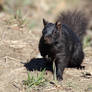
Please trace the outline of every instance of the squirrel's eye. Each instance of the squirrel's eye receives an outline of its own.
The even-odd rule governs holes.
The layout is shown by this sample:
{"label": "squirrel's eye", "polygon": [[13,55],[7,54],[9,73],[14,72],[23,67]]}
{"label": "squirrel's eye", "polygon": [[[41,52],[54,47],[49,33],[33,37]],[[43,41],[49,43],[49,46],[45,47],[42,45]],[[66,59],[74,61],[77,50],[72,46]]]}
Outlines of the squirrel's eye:
{"label": "squirrel's eye", "polygon": [[56,31],[53,32],[56,34]]}
{"label": "squirrel's eye", "polygon": [[56,34],[56,30],[53,30],[53,34]]}

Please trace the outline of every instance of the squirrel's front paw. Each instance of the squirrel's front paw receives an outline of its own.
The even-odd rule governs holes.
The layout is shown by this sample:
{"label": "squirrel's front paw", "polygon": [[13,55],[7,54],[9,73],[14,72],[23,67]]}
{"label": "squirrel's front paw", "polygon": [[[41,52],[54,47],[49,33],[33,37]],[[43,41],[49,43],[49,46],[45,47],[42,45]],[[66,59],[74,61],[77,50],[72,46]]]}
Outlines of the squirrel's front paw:
{"label": "squirrel's front paw", "polygon": [[57,78],[58,81],[62,81],[63,80],[62,76],[58,75]]}

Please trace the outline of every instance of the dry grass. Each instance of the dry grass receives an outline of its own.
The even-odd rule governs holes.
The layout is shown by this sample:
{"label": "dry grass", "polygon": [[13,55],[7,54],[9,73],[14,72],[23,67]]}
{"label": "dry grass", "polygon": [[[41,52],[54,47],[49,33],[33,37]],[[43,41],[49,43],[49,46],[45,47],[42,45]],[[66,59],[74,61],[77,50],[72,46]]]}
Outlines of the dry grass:
{"label": "dry grass", "polygon": [[[41,35],[42,25],[42,18],[45,18],[52,21],[55,17],[57,13],[61,10],[62,10],[66,9],[67,5],[69,8],[69,4],[65,2],[67,1],[61,0],[36,0],[5,0],[5,3],[2,3],[3,7],[4,5],[4,11],[0,13],[0,58],[0,92],[10,92],[25,92],[27,91],[25,86],[23,84],[23,80],[27,80],[27,71],[28,73],[27,67],[24,67],[24,64],[28,62],[33,58],[38,56],[39,52],[38,51],[38,45],[39,39]],[[92,47],[89,46],[84,49],[85,53],[85,57],[83,65],[87,66],[86,67],[85,70],[69,69],[65,69],[64,75],[64,79],[62,82],[58,82],[53,80],[53,76],[51,72],[47,70],[45,72],[45,79],[49,81],[46,82],[46,85],[39,87],[35,85],[37,87],[28,89],[29,92],[74,92],[91,92],[92,90],[92,61]],[[37,71],[33,70],[35,71],[30,71],[31,76],[34,76],[35,81],[37,78],[38,80],[37,75],[38,73],[40,75],[41,72],[36,70]],[[86,38],[86,39],[85,43],[87,47],[89,44],[89,38]],[[74,5],[77,4],[75,3],[79,4],[76,0],[73,1]],[[69,2],[71,5],[72,0]],[[39,63],[35,63],[33,64],[37,64]],[[37,65],[35,66],[39,66],[41,65]],[[40,4],[37,3],[41,2],[40,3]]]}

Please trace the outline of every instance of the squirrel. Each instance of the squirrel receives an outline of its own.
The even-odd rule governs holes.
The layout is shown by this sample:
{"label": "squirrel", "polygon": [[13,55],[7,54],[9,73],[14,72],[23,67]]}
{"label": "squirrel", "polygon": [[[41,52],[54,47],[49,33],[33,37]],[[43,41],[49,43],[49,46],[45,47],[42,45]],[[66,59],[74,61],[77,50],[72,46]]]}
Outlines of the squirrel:
{"label": "squirrel", "polygon": [[84,36],[85,36],[88,24],[88,20],[86,16],[80,11],[66,11],[68,12],[64,12],[60,14],[57,18],[55,23],[53,23],[49,22],[44,19],[43,18],[43,23],[44,27],[42,31],[42,35],[39,42],[39,49],[40,53],[43,58],[46,58],[47,55],[50,59],[51,58],[50,62],[55,62],[56,70],[56,74],[57,80],[63,80],[63,72],[66,67],[71,67],[82,68],[81,64],[82,64],[84,57],[83,47],[82,43]]}

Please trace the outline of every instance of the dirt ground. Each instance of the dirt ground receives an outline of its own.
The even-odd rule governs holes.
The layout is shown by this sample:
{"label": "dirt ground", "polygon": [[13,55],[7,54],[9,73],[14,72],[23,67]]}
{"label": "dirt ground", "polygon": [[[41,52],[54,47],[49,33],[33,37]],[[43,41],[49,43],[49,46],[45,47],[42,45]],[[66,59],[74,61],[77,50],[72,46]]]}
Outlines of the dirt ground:
{"label": "dirt ground", "polygon": [[[17,12],[13,12],[13,13],[8,11],[7,5],[5,5],[6,10],[2,12],[0,12],[0,92],[92,92],[92,46],[87,46],[85,49],[84,47],[85,57],[83,64],[85,67],[85,69],[83,70],[74,69],[66,68],[64,72],[63,78],[64,78],[62,82],[58,82],[57,85],[49,84],[47,84],[47,86],[35,89],[31,89],[30,91],[27,90],[23,84],[23,80],[26,80],[28,71],[30,71],[30,75],[31,74],[35,76],[39,73],[40,68],[45,68],[46,66],[46,62],[42,59],[40,58],[40,54],[38,50],[38,43],[40,38],[43,25],[42,24],[42,18],[45,18],[51,21],[55,21],[54,20],[59,11],[66,9],[66,5],[68,9],[71,5],[69,6],[64,2],[59,1],[61,0],[53,0],[53,2],[54,4],[51,3],[52,1],[47,0],[47,4],[46,5],[46,0],[39,0],[31,6],[23,6],[22,9],[20,8],[22,12],[22,17],[21,14],[17,14]],[[88,31],[88,36],[89,34],[92,38],[92,9],[92,2],[90,3],[85,3],[87,2],[83,3],[85,11],[87,12],[89,17],[91,17],[91,20],[90,25],[87,31]],[[46,75],[45,75],[48,80],[53,81],[53,76],[51,72],[47,70],[46,71]],[[75,3],[74,1],[72,7],[75,7],[76,8],[78,4],[75,6]],[[11,11],[14,7],[10,4],[10,8],[12,8]],[[41,1],[41,4],[39,5],[36,3],[40,3],[38,2]],[[82,8],[82,6],[79,7]]]}

